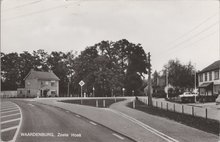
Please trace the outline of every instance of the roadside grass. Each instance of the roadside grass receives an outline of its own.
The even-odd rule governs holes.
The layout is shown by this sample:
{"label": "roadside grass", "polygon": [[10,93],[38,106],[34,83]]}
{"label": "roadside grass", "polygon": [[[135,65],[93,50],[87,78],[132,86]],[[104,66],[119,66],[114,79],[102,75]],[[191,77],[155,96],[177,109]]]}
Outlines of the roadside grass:
{"label": "roadside grass", "polygon": [[[120,98],[116,98],[118,99],[111,98],[113,99],[109,98],[111,99],[90,99],[74,100],[64,100],[60,102],[68,103],[77,104],[91,106],[96,107],[96,103],[98,103],[98,107],[104,108],[102,107],[109,107],[111,104],[121,101],[123,101],[126,99]],[[105,102],[105,106],[104,105],[104,100]]]}
{"label": "roadside grass", "polygon": [[[186,114],[179,113],[170,111],[168,111],[155,107],[151,107],[138,100],[136,100],[135,105],[135,109],[145,112],[149,114],[158,116],[166,118],[183,124],[189,126],[206,132],[216,134],[214,135],[219,135],[220,129],[220,123],[219,121],[207,119],[190,115]],[[128,107],[132,108],[133,105],[131,101],[130,103],[127,104]]]}

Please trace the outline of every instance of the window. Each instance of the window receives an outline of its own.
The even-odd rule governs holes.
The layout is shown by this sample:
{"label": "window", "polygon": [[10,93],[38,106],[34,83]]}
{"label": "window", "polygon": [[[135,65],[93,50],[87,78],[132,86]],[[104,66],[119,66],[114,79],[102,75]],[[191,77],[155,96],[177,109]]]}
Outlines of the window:
{"label": "window", "polygon": [[215,71],[214,74],[214,78],[215,80],[219,79],[219,71]]}
{"label": "window", "polygon": [[51,81],[51,86],[55,86],[55,81]]}
{"label": "window", "polygon": [[203,82],[203,74],[200,74],[199,78],[200,76],[200,82]]}
{"label": "window", "polygon": [[212,72],[209,72],[209,81],[213,80],[212,79]]}
{"label": "window", "polygon": [[28,90],[27,93],[30,94],[30,90]]}
{"label": "window", "polygon": [[205,81],[207,81],[207,73],[205,73]]}

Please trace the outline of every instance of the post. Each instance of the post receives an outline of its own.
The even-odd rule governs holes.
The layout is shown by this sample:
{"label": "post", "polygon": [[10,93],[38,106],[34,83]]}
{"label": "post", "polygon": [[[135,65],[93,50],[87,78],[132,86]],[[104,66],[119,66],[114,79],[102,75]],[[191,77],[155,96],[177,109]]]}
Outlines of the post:
{"label": "post", "polygon": [[94,93],[95,89],[93,86],[93,97],[95,97],[95,91]]}
{"label": "post", "polygon": [[184,113],[184,106],[182,104],[182,113]]}
{"label": "post", "polygon": [[135,110],[135,100],[133,100],[133,107]]}
{"label": "post", "polygon": [[156,107],[158,107],[158,102],[156,100]]}
{"label": "post", "polygon": [[98,107],[98,100],[96,100],[96,107]]}
{"label": "post", "polygon": [[174,113],[175,111],[175,102],[173,108],[174,106]]}
{"label": "post", "polygon": [[69,92],[70,82],[68,82],[68,88],[67,92],[67,96],[68,98],[70,93]]}
{"label": "post", "polygon": [[123,94],[123,98],[124,96],[125,88],[122,88]]}
{"label": "post", "polygon": [[161,109],[163,109],[163,103],[161,101]]}
{"label": "post", "polygon": [[168,110],[168,103],[167,101],[167,107],[166,105],[167,108],[167,112]]}
{"label": "post", "polygon": [[192,116],[194,116],[194,107],[192,105]]}
{"label": "post", "polygon": [[103,100],[103,107],[105,107],[105,100]]}
{"label": "post", "polygon": [[81,97],[83,97],[82,86],[81,87]]}
{"label": "post", "polygon": [[151,55],[149,51],[148,54],[148,61],[149,65],[148,70],[148,105],[151,106],[152,106],[152,100],[151,87]]}
{"label": "post", "polygon": [[205,117],[207,120],[208,116],[208,111],[206,107],[205,112]]}
{"label": "post", "polygon": [[169,72],[167,68],[166,75],[166,81],[167,89],[167,93],[166,97],[168,100],[169,95],[168,97],[169,88],[168,79]]}

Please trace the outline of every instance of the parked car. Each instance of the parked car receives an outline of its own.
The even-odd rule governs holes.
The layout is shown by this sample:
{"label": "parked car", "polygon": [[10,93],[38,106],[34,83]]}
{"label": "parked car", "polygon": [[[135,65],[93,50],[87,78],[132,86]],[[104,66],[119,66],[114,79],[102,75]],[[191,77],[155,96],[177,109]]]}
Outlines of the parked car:
{"label": "parked car", "polygon": [[216,99],[216,105],[220,105],[220,95],[218,95],[218,97]]}
{"label": "parked car", "polygon": [[179,100],[184,103],[192,103],[196,101],[196,97],[199,95],[197,93],[189,92],[184,92],[183,94],[179,95]]}

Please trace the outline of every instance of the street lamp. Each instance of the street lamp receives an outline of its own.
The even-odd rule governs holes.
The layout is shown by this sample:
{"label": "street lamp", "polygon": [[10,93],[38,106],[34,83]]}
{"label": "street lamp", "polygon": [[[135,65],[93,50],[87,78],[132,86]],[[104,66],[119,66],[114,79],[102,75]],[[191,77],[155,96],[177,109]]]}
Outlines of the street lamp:
{"label": "street lamp", "polygon": [[93,91],[93,97],[95,97],[95,90],[94,85],[92,89]]}
{"label": "street lamp", "polygon": [[124,97],[125,89],[126,88],[122,88],[123,94]]}
{"label": "street lamp", "polygon": [[73,72],[67,75],[68,79],[68,84],[67,97],[70,97],[70,86],[71,78],[75,73],[74,69]]}
{"label": "street lamp", "polygon": [[134,90],[132,90],[132,96],[134,96]]}

